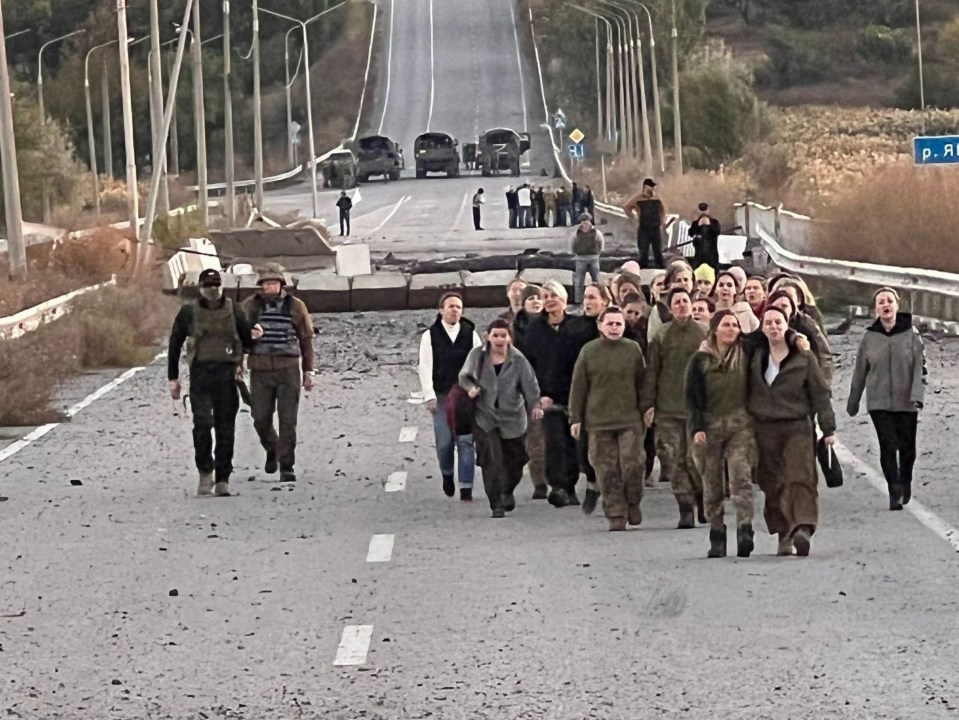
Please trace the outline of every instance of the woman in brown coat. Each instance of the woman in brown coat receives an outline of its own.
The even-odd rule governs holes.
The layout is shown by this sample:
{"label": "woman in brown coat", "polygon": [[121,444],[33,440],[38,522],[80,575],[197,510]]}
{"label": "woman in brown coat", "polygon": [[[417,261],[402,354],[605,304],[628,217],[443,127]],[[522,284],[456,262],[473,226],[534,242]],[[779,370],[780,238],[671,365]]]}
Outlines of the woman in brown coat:
{"label": "woman in brown coat", "polygon": [[769,532],[779,536],[778,555],[791,555],[794,546],[799,556],[809,555],[810,541],[818,523],[818,477],[815,458],[815,439],[813,417],[817,418],[827,446],[835,443],[836,420],[830,401],[830,390],[814,355],[790,347],[786,340],[788,321],[785,311],[772,306],[763,313],[762,330],[767,342],[750,359],[747,389],[747,409],[755,420],[758,451],[757,481],[765,496],[764,516]]}

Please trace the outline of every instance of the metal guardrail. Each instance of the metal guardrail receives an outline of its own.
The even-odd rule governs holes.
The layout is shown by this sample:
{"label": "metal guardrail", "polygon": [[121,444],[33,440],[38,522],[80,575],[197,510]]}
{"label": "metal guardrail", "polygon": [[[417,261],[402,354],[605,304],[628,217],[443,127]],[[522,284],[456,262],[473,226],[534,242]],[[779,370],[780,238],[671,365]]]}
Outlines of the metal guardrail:
{"label": "metal guardrail", "polygon": [[19,338],[43,325],[65,316],[70,310],[70,306],[76,298],[93,291],[117,284],[115,274],[109,281],[92,286],[73,291],[65,295],[52,299],[8,317],[0,318],[0,340],[10,340]]}

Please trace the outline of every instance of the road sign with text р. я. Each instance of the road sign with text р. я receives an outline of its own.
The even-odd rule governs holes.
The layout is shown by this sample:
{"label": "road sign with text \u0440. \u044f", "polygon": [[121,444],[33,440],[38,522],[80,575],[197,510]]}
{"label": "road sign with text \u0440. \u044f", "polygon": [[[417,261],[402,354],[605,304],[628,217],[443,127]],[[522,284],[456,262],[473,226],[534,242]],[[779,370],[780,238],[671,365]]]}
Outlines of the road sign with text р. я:
{"label": "road sign with text \u0440. \u044f", "polygon": [[925,137],[914,137],[914,157],[915,163],[920,165],[931,164],[954,164],[959,163],[959,136],[947,136]]}

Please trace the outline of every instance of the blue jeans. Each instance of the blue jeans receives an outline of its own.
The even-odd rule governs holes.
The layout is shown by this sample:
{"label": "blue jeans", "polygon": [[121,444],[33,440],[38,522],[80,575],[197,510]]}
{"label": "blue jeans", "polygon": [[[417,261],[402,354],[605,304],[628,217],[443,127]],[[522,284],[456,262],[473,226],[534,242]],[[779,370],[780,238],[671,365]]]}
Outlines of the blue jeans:
{"label": "blue jeans", "polygon": [[578,303],[582,302],[584,293],[586,275],[588,272],[594,283],[598,282],[600,267],[598,258],[574,258],[575,267],[574,288],[574,303]]}
{"label": "blue jeans", "polygon": [[458,480],[461,488],[472,488],[474,479],[475,465],[475,451],[472,435],[454,436],[446,420],[444,404],[445,397],[441,396],[437,398],[436,410],[432,413],[436,451],[440,469],[442,475],[454,475],[454,449],[458,459]]}

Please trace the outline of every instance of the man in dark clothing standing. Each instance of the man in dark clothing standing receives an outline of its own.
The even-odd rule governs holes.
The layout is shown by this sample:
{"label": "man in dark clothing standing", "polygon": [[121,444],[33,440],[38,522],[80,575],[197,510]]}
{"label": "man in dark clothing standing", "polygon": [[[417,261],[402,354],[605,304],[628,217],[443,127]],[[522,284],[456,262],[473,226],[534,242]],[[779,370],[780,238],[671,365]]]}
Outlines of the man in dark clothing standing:
{"label": "man in dark clothing standing", "polygon": [[352,199],[348,197],[345,191],[341,191],[340,197],[335,204],[339,210],[340,236],[350,236],[350,217],[352,206]]}
{"label": "man in dark clothing standing", "polygon": [[485,204],[484,192],[484,188],[479,188],[472,198],[472,212],[474,229],[478,231],[483,229],[481,225],[481,208],[482,204]]}
{"label": "man in dark clothing standing", "polygon": [[[660,198],[656,196],[656,190],[657,185],[651,178],[645,178],[641,192],[629,199],[623,208],[627,217],[638,217],[638,230],[637,239],[639,255],[639,261],[642,268],[665,268],[662,250],[662,237],[666,227],[666,209]],[[649,266],[649,254],[652,248],[655,265]]]}
{"label": "man in dark clothing standing", "polygon": [[505,194],[507,203],[508,213],[508,227],[514,230],[517,226],[517,222],[519,205],[518,201],[517,192],[512,186],[508,186]]}
{"label": "man in dark clothing standing", "polygon": [[693,222],[689,229],[688,234],[693,243],[695,255],[692,265],[697,268],[704,264],[709,265],[715,271],[719,270],[718,239],[722,232],[721,225],[718,220],[710,216],[708,212],[709,207],[707,203],[699,203],[698,208],[700,214]]}
{"label": "man in dark clothing standing", "polygon": [[533,210],[536,227],[542,228],[547,226],[546,221],[546,207],[544,191],[541,185],[534,189],[533,196]]}
{"label": "man in dark clothing standing", "polygon": [[564,227],[572,224],[572,199],[570,193],[564,186],[560,186],[556,192],[557,218],[555,225]]}
{"label": "man in dark clothing standing", "polygon": [[[250,350],[254,340],[260,337],[259,329],[251,332],[250,327],[239,308],[231,299],[223,297],[221,274],[212,268],[201,272],[198,280],[200,299],[184,305],[176,316],[169,340],[168,365],[169,388],[172,399],[179,400],[182,392],[179,376],[179,359],[188,337],[192,346],[188,349],[190,386],[189,395],[193,417],[193,436],[196,466],[199,472],[198,496],[230,496],[229,481],[232,470],[236,416],[240,407],[236,381],[238,368],[244,352]],[[215,459],[213,440],[215,434]]]}
{"label": "man in dark clothing standing", "polygon": [[589,213],[595,222],[596,218],[595,211],[595,198],[589,185],[584,186],[584,211]]}
{"label": "man in dark clothing standing", "polygon": [[[308,309],[303,301],[285,293],[286,280],[283,268],[275,263],[269,263],[259,272],[258,285],[261,290],[243,302],[242,307],[249,322],[263,333],[254,344],[248,360],[250,372],[251,412],[256,430],[266,454],[265,471],[269,474],[275,473],[279,467],[281,482],[295,482],[296,477],[294,469],[298,410],[301,385],[308,392],[314,388],[314,329]],[[279,434],[274,427],[273,415],[278,414]]]}
{"label": "man in dark clothing standing", "polygon": [[566,311],[568,297],[565,288],[556,280],[548,280],[541,289],[546,311],[530,323],[519,348],[532,364],[540,386],[546,449],[546,474],[551,490],[547,499],[556,508],[581,504],[575,492],[580,470],[576,442],[570,433],[567,410],[574,366],[582,346],[597,335],[595,319],[568,315]]}

